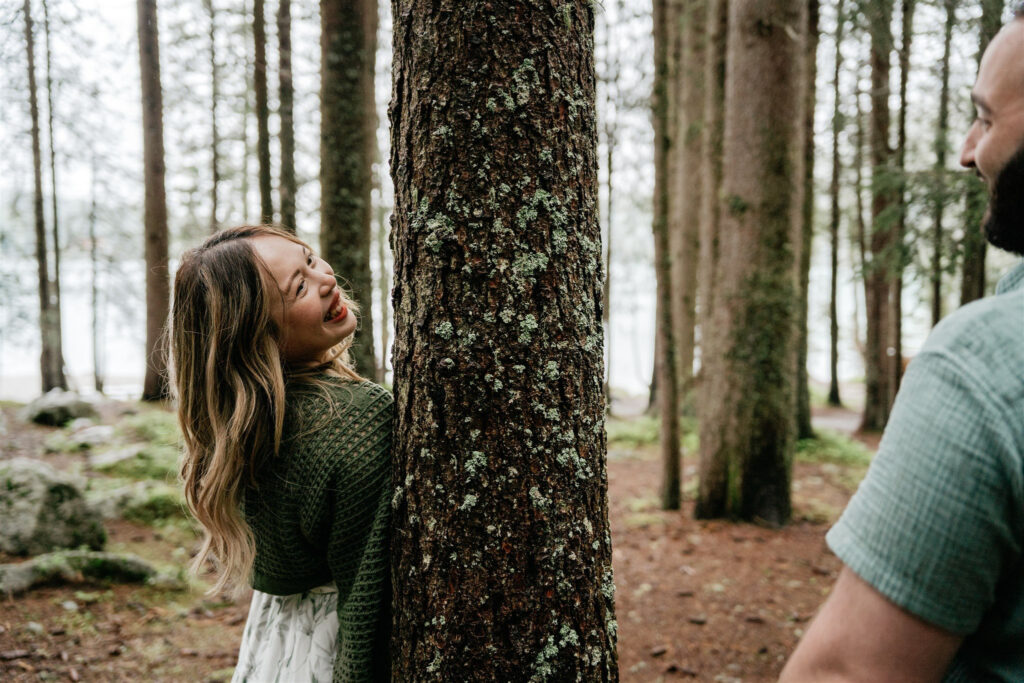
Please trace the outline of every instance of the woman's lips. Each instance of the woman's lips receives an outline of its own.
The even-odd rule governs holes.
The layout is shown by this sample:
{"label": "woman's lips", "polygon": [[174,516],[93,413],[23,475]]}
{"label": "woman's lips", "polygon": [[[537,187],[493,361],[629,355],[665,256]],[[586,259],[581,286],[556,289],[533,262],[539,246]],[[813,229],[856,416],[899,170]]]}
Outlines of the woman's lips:
{"label": "woman's lips", "polygon": [[345,318],[346,318],[348,314],[348,310],[346,306],[342,305],[340,312],[336,317],[329,320],[328,323],[335,323],[339,322]]}

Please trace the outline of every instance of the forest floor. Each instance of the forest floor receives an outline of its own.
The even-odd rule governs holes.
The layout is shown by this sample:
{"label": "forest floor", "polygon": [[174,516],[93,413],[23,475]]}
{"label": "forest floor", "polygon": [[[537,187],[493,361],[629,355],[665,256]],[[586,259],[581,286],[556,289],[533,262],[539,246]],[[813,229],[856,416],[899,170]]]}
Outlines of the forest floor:
{"label": "forest floor", "polygon": [[[618,625],[621,681],[772,681],[835,579],[839,565],[822,540],[865,471],[871,452],[836,434],[856,428],[856,415],[846,410],[816,410],[816,425],[824,427],[821,442],[803,442],[793,472],[794,522],[782,530],[720,521],[694,521],[691,509],[697,474],[692,435],[687,438],[683,510],[671,512],[660,511],[657,495],[660,474],[656,422],[642,416],[609,421],[609,493]],[[193,590],[94,583],[43,587],[17,597],[0,596],[0,681],[229,681],[249,602],[248,598],[212,600]],[[107,521],[109,551],[133,553],[165,569],[180,571],[196,541],[188,522],[171,518],[147,524],[123,520]],[[17,418],[17,405],[0,405],[7,426],[0,442],[0,459],[29,456],[102,482],[86,465],[86,453],[51,451],[62,430],[26,424]],[[115,424],[138,410],[134,405],[110,403],[102,410],[103,423]],[[0,553],[0,563],[21,560]],[[868,438],[868,448],[877,447],[877,438]]]}

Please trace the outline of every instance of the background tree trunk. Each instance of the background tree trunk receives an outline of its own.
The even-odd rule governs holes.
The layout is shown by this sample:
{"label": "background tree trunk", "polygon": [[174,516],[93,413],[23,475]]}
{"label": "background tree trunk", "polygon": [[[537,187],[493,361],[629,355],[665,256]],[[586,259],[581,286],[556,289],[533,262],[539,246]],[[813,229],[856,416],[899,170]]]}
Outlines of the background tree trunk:
{"label": "background tree trunk", "polygon": [[220,98],[220,83],[217,56],[217,45],[216,41],[217,17],[215,8],[212,0],[204,0],[204,4],[209,20],[209,31],[208,36],[211,79],[211,107],[210,111],[211,131],[211,187],[210,194],[211,204],[209,229],[212,234],[219,229],[218,210],[220,175],[220,138],[217,117],[217,105]]}
{"label": "background tree trunk", "polygon": [[[985,261],[987,250],[987,242],[981,226],[987,203],[987,191],[983,182],[973,178],[967,192],[964,230],[961,293],[961,306],[984,296],[986,287]],[[1005,4],[1005,0],[981,0],[982,13],[980,24],[978,61],[979,65],[985,50],[1000,28],[1002,12]]]}
{"label": "background tree trunk", "polygon": [[957,0],[944,0],[946,19],[944,29],[943,54],[940,66],[940,99],[934,146],[936,158],[934,167],[935,173],[935,181],[933,205],[932,254],[930,271],[932,303],[931,320],[932,326],[937,325],[943,314],[942,287],[944,238],[943,224],[945,197],[946,160],[949,144],[948,137],[950,58],[953,28],[956,22]]}
{"label": "background tree trunk", "polygon": [[681,275],[673,263],[679,258],[681,219],[679,200],[681,164],[679,128],[679,60],[681,52],[680,17],[680,0],[655,0],[653,13],[655,69],[652,103],[653,107],[655,174],[653,224],[656,285],[656,338],[654,363],[658,393],[656,405],[660,419],[659,444],[662,464],[661,509],[679,509],[681,502],[681,455],[678,353],[677,335],[680,330],[674,319],[678,312],[673,295],[676,284],[672,277]]}
{"label": "background tree trunk", "polygon": [[891,165],[892,152],[889,142],[890,115],[889,104],[889,80],[892,46],[891,17],[893,0],[868,0],[864,8],[871,38],[871,117],[869,129],[870,159],[872,167],[871,182],[871,233],[869,243],[871,261],[864,266],[867,316],[865,367],[865,404],[861,425],[862,430],[881,431],[886,424],[889,411],[890,382],[888,347],[890,340],[891,307],[890,302],[892,276],[890,272],[890,262],[895,241],[895,221],[890,211],[896,201]]}
{"label": "background tree trunk", "polygon": [[607,518],[600,283],[601,244],[597,213],[597,185],[593,5],[583,0],[559,4],[514,4],[500,13],[475,3],[436,4],[425,0],[395,0],[395,60],[392,104],[392,172],[394,181],[395,309],[396,480],[404,487],[395,496],[393,574],[403,579],[395,588],[394,680],[617,680],[610,537]]}
{"label": "background tree trunk", "polygon": [[[719,419],[701,424],[701,459],[722,461],[728,474],[725,489],[714,497],[726,503],[717,513],[777,525],[787,522],[791,513],[789,488],[795,426],[794,371],[804,177],[804,151],[808,8],[806,0],[734,0],[729,6],[721,221],[719,233],[720,264],[713,321],[715,343],[704,352],[714,357],[713,366],[721,376],[720,393],[702,397],[719,405],[711,412]],[[707,453],[704,432],[718,432],[716,453]],[[700,512],[713,512],[705,502]]]}
{"label": "background tree trunk", "polygon": [[837,298],[838,290],[838,266],[840,215],[839,184],[842,164],[839,149],[839,135],[844,125],[840,104],[841,100],[840,77],[843,60],[841,49],[846,18],[844,12],[844,0],[839,0],[836,8],[837,22],[836,26],[833,83],[833,94],[834,102],[832,120],[832,171],[830,187],[831,208],[830,213],[830,304],[829,308],[830,326],[830,380],[828,396],[828,405],[836,407],[842,406],[838,377],[838,356],[839,334]]}
{"label": "background tree trunk", "polygon": [[89,233],[91,326],[92,357],[93,361],[93,378],[94,388],[97,393],[103,394],[104,388],[103,343],[101,316],[101,302],[99,282],[99,267],[98,238],[96,230],[97,218],[97,180],[98,166],[96,153],[94,148],[90,155],[91,170],[90,179],[90,208],[88,217]]}
{"label": "background tree trunk", "polygon": [[[705,85],[702,172],[704,190],[701,197],[698,276],[699,286],[698,320],[700,327],[700,375],[697,387],[698,397],[696,403],[700,424],[720,424],[725,417],[720,412],[725,406],[709,399],[723,393],[724,379],[719,368],[714,364],[719,355],[712,351],[718,343],[712,319],[716,305],[717,276],[719,255],[720,195],[722,183],[722,159],[724,128],[724,107],[729,0],[707,0],[705,64]],[[701,428],[700,439],[699,489],[694,513],[699,519],[725,515],[730,468],[728,461],[715,457],[721,448],[722,433]]]}
{"label": "background tree trunk", "polygon": [[373,323],[373,290],[370,266],[372,163],[376,147],[376,122],[374,90],[377,8],[376,0],[321,0],[321,226],[320,241],[322,255],[349,284],[350,290],[361,309],[361,327],[366,333],[357,336],[352,352],[357,371],[372,377],[376,367],[372,335]]}
{"label": "background tree trunk", "polygon": [[258,181],[261,204],[260,223],[273,223],[274,213],[272,195],[269,131],[269,117],[264,0],[254,0],[253,14],[254,62],[254,77],[255,107],[257,123],[257,141]]}
{"label": "background tree trunk", "polygon": [[279,0],[277,19],[279,50],[279,102],[281,159],[280,164],[280,183],[279,187],[280,201],[281,223],[285,228],[293,232],[297,230],[295,197],[297,192],[297,185],[294,162],[295,150],[293,105],[294,95],[291,60],[291,29],[290,0]]}
{"label": "background tree trunk", "polygon": [[806,91],[804,145],[804,181],[799,269],[799,295],[797,327],[796,384],[796,434],[798,439],[812,438],[814,433],[811,423],[811,409],[807,365],[808,343],[808,297],[812,242],[814,231],[814,204],[816,195],[814,185],[814,156],[815,152],[814,137],[814,115],[816,102],[817,51],[819,39],[819,0],[808,0],[807,52],[806,57]]}
{"label": "background tree trunk", "polygon": [[55,387],[66,388],[54,324],[55,313],[51,296],[48,262],[48,251],[45,227],[44,204],[42,186],[42,163],[37,92],[35,76],[34,33],[30,1],[25,0],[23,6],[26,46],[34,180],[33,207],[39,300],[39,321],[41,348],[40,360],[41,388],[44,393]]}
{"label": "background tree trunk", "polygon": [[145,198],[144,221],[144,252],[146,268],[146,366],[142,399],[150,402],[166,398],[166,356],[162,342],[164,325],[169,314],[170,288],[168,265],[168,227],[165,185],[165,171],[158,30],[156,0],[137,0],[139,50],[142,100]]}

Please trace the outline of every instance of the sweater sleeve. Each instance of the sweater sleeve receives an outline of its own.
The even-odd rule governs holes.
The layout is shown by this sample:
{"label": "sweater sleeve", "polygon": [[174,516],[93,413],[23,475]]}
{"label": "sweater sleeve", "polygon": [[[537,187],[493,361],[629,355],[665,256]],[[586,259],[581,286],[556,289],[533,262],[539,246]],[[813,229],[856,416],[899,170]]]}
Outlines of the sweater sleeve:
{"label": "sweater sleeve", "polygon": [[326,496],[327,538],[327,560],[330,572],[338,588],[338,608],[339,628],[333,678],[334,682],[389,681],[390,665],[387,649],[389,630],[389,571],[388,547],[391,480],[391,452],[393,405],[390,394],[376,385],[365,384],[351,388],[354,395],[336,445],[341,452],[335,464]]}

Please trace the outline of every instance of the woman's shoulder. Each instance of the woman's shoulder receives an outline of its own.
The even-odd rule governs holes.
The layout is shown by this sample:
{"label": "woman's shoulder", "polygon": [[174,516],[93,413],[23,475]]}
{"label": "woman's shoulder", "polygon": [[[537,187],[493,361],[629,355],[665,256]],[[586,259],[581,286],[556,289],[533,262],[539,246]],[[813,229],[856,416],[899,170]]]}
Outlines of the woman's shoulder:
{"label": "woman's shoulder", "polygon": [[373,382],[354,380],[327,375],[323,375],[306,382],[289,386],[286,397],[289,421],[296,420],[307,424],[328,422],[341,423],[349,422],[366,414],[390,413],[393,402],[392,395],[388,390]]}

